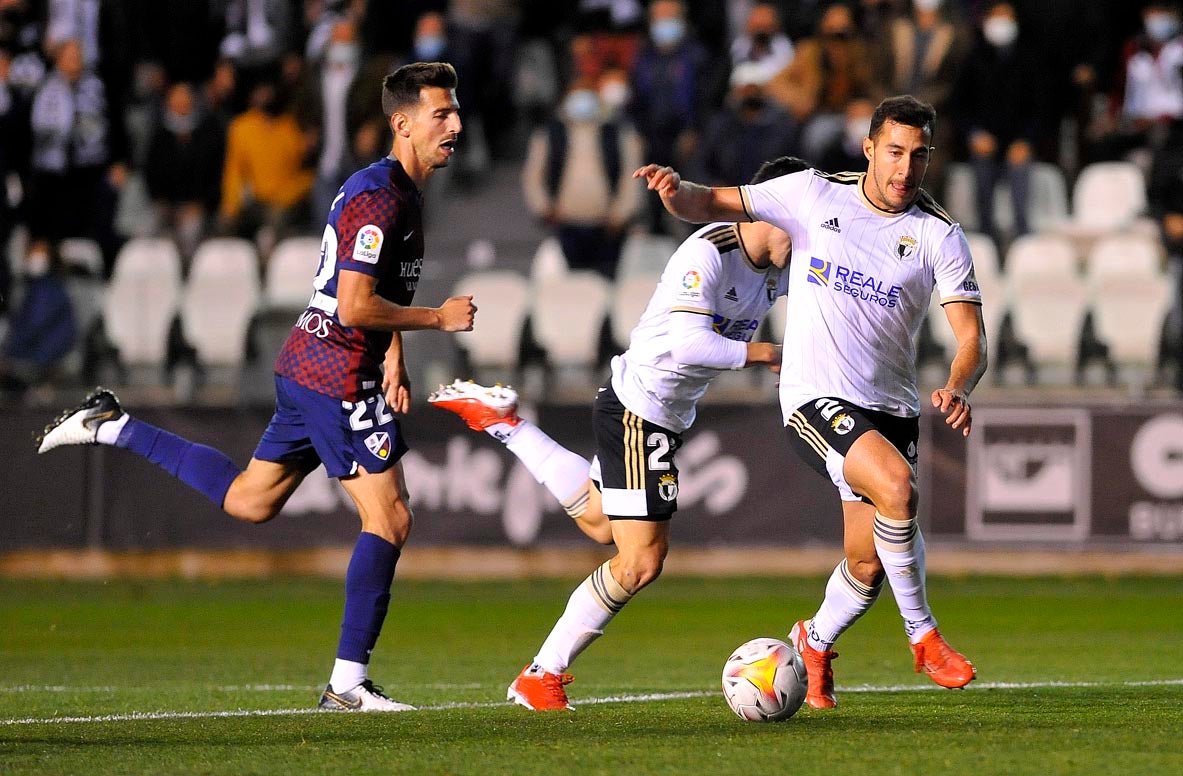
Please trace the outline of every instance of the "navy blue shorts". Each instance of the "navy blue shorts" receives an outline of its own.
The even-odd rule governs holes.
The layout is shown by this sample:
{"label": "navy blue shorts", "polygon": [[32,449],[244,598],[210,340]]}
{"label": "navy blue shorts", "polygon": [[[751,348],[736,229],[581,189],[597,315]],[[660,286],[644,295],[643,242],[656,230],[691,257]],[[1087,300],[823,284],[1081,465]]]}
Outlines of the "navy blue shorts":
{"label": "navy blue shorts", "polygon": [[256,459],[278,463],[307,462],[312,468],[318,461],[324,464],[328,476],[338,478],[355,474],[360,466],[370,473],[386,471],[408,451],[398,421],[389,410],[381,392],[356,402],[343,401],[315,392],[281,376],[275,376],[276,410],[254,453]]}

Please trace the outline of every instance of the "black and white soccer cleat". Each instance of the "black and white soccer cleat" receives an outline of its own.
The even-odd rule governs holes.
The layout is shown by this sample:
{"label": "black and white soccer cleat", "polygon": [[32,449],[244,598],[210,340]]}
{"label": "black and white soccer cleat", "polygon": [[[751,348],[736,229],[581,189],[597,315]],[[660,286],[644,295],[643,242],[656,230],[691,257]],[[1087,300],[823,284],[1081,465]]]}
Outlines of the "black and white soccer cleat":
{"label": "black and white soccer cleat", "polygon": [[409,711],[417,710],[414,706],[395,701],[387,696],[381,687],[367,679],[350,691],[341,693],[334,691],[331,685],[327,685],[320,699],[318,706],[322,709],[337,711],[386,712]]}
{"label": "black and white soccer cleat", "polygon": [[38,453],[44,453],[59,446],[89,444],[96,444],[97,433],[100,425],[106,422],[119,419],[124,414],[118,399],[112,391],[101,387],[97,387],[76,407],[64,411],[48,425],[44,429],[35,439],[38,446]]}

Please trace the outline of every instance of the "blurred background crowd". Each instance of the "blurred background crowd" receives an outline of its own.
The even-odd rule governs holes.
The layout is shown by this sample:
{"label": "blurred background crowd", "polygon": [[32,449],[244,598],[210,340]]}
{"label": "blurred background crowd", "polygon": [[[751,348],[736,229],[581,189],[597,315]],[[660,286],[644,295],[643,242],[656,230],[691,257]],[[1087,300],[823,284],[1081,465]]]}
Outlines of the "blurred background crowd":
{"label": "blurred background crowd", "polygon": [[[939,118],[926,186],[974,236],[975,259],[996,300],[987,310],[996,368],[1019,364],[1019,383],[1087,381],[1089,361],[1100,359],[1103,385],[1117,384],[1127,338],[1142,363],[1133,384],[1165,388],[1181,381],[1178,306],[1183,241],[1183,27],[1176,3],[1121,0],[568,0],[0,0],[0,381],[6,402],[95,379],[104,361],[176,363],[179,353],[216,363],[218,348],[203,353],[196,319],[232,302],[237,285],[249,289],[242,331],[213,328],[219,338],[244,339],[278,304],[281,286],[307,295],[329,204],[347,175],[387,153],[390,138],[379,105],[380,77],[409,60],[446,60],[456,65],[464,130],[460,154],[429,191],[428,259],[442,288],[471,273],[515,272],[526,285],[518,327],[531,319],[531,295],[554,274],[573,274],[601,293],[605,352],[620,344],[613,300],[632,276],[651,283],[674,242],[689,232],[629,177],[642,162],[669,163],[691,179],[724,186],[745,182],[764,160],[792,153],[827,171],[866,169],[860,146],[874,105],[886,95],[912,93],[936,106]],[[148,320],[114,321],[160,307],[164,342],[145,349],[119,337],[123,328],[146,337]],[[121,263],[129,279],[144,262],[165,276],[120,291]],[[231,348],[230,366],[271,356],[248,343]],[[255,279],[234,281],[229,256],[245,256]],[[545,353],[546,336],[537,322],[521,336]],[[1048,379],[1038,367],[1059,358],[1068,372]],[[1046,294],[1027,313],[1042,270]],[[934,330],[922,344],[940,357],[940,338]],[[484,298],[481,315],[514,298]],[[509,361],[530,350],[514,336]]]}

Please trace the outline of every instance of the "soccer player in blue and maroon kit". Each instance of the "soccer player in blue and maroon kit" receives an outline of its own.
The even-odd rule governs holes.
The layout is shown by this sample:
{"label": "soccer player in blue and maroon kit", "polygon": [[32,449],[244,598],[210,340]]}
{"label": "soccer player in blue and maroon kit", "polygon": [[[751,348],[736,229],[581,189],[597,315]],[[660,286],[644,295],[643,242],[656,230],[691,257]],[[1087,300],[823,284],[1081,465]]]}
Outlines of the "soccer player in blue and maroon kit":
{"label": "soccer player in blue and maroon kit", "polygon": [[389,698],[368,679],[368,661],[386,615],[395,566],[410,529],[411,513],[399,458],[408,450],[395,415],[409,411],[410,393],[402,352],[401,331],[431,329],[453,332],[471,330],[476,309],[470,296],[451,297],[438,308],[411,307],[423,257],[421,187],[436,170],[449,164],[460,130],[454,68],[446,63],[412,63],[383,79],[382,106],[393,135],[392,154],[349,177],[331,205],[309,307],[300,315],[276,362],[276,411],[245,471],[219,451],[188,441],[127,415],[112,392],[99,388],[48,426],[39,442],[39,453],[67,444],[105,444],[122,447],[147,458],[202,493],[235,518],[259,524],[273,518],[305,476],[321,464],[339,480],[356,505],[363,525],[346,574],[346,602],[336,662],[319,706],[337,710],[396,711],[412,708]]}

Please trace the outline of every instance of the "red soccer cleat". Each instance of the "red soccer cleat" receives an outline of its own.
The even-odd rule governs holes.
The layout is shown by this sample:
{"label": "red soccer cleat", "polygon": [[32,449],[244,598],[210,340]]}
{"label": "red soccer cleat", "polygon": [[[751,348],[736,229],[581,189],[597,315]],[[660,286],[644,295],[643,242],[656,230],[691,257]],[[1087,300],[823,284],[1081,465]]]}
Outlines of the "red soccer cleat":
{"label": "red soccer cleat", "polygon": [[834,681],[831,661],[839,656],[837,652],[817,650],[808,644],[806,620],[796,622],[789,635],[789,639],[803,659],[807,671],[808,687],[805,702],[814,709],[826,709],[836,707],[837,703],[834,691]]}
{"label": "red soccer cleat", "polygon": [[948,644],[936,629],[926,633],[918,643],[910,645],[915,657],[915,672],[925,672],[937,685],[951,689],[962,688],[976,677],[976,671],[972,663]]}
{"label": "red soccer cleat", "polygon": [[573,682],[573,676],[569,674],[555,674],[547,672],[537,664],[527,665],[508,688],[507,699],[530,710],[542,711],[547,710],[572,710],[563,685]]}
{"label": "red soccer cleat", "polygon": [[435,406],[455,413],[474,431],[483,431],[494,424],[504,424],[515,427],[521,420],[516,413],[518,398],[517,392],[511,387],[498,385],[491,387],[482,386],[471,381],[463,382],[457,379],[450,385],[442,386],[428,396],[428,402]]}

